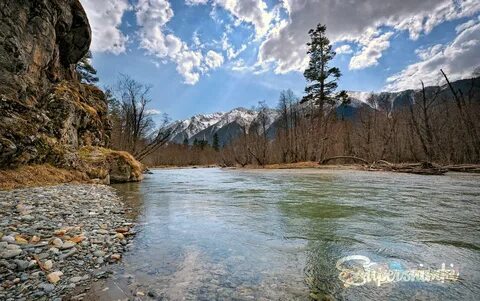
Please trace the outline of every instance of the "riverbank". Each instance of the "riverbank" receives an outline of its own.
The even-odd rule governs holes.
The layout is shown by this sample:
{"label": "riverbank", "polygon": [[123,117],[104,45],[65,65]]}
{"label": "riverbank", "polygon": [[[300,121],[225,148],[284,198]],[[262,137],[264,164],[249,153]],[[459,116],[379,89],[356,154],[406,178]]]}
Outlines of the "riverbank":
{"label": "riverbank", "polygon": [[247,165],[243,167],[239,166],[232,167],[228,167],[217,165],[197,165],[185,166],[169,165],[153,166],[147,168],[149,169],[186,169],[209,168],[219,168],[242,169],[322,169],[345,170],[362,170],[362,166],[350,164],[351,165],[342,165],[338,164],[334,165],[321,165],[317,162],[309,161],[307,162],[288,163],[268,164],[263,166],[257,165]]}
{"label": "riverbank", "polygon": [[350,164],[346,165],[337,164],[333,165],[321,165],[317,162],[309,161],[304,162],[288,163],[269,164],[264,166],[252,165],[248,165],[243,168],[250,169],[314,169],[347,170],[362,170],[362,166]]}
{"label": "riverbank", "polygon": [[61,169],[48,164],[39,165],[23,166],[14,169],[0,170],[0,190],[7,190],[32,187],[50,186],[55,185],[69,183],[91,183],[91,181],[86,174],[78,171],[72,170]]}
{"label": "riverbank", "polygon": [[123,252],[129,248],[129,242],[134,233],[133,224],[124,214],[128,212],[113,188],[101,185],[80,185],[66,184],[58,186],[21,189],[0,192],[0,300],[38,299],[43,300],[60,300],[79,286],[88,288],[91,282],[108,276],[108,272],[100,269],[108,264],[120,262]]}

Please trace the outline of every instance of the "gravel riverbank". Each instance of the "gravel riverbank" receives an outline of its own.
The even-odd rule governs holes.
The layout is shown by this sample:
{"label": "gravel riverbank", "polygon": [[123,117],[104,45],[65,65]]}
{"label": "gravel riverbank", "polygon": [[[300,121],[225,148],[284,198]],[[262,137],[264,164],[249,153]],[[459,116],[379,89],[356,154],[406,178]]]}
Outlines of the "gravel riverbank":
{"label": "gravel riverbank", "polygon": [[[103,266],[120,261],[123,253],[129,246],[129,241],[134,233],[131,222],[125,214],[126,209],[113,188],[101,185],[60,185],[60,186],[0,191],[0,300],[59,300],[68,295],[78,286],[87,286],[91,282],[109,276]],[[82,298],[81,294],[72,298],[78,300]]]}

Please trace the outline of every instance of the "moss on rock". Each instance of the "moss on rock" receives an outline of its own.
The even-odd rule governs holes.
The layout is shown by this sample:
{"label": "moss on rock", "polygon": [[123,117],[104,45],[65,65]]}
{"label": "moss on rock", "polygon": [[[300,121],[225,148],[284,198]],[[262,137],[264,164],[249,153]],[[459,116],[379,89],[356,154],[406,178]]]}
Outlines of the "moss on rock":
{"label": "moss on rock", "polygon": [[132,155],[127,152],[121,151],[117,151],[105,148],[88,146],[79,149],[78,154],[81,161],[84,165],[84,168],[89,177],[93,178],[104,179],[108,178],[110,182],[116,183],[137,181],[141,181],[143,178],[143,172],[144,168],[142,164],[135,159]]}

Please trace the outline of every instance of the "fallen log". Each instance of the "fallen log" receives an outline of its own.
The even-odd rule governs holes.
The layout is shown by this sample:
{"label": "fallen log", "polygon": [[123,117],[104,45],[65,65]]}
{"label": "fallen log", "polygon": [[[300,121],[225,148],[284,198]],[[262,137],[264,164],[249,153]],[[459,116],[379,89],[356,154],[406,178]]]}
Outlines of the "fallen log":
{"label": "fallen log", "polygon": [[480,173],[480,164],[460,164],[458,165],[448,165],[443,168],[445,168],[450,171],[457,172],[477,173]]}
{"label": "fallen log", "polygon": [[365,164],[370,165],[370,163],[366,160],[358,157],[352,156],[337,156],[333,157],[327,158],[321,161],[320,164],[324,164],[330,161],[335,160],[346,159],[355,161],[359,161]]}
{"label": "fallen log", "polygon": [[[354,156],[335,156],[323,160],[318,164],[324,164],[330,161],[337,160],[351,160],[355,161],[360,162],[367,166],[366,170],[371,171],[388,171],[395,172],[416,174],[423,175],[442,175],[449,171],[449,169],[436,164],[430,162],[408,163],[401,163],[397,164],[389,162],[385,160],[378,160],[372,163],[370,163],[365,159]],[[463,169],[467,168],[467,166],[464,166]],[[480,166],[477,166],[479,169],[480,171]],[[469,165],[468,168],[472,168]]]}
{"label": "fallen log", "polygon": [[387,161],[382,160],[375,162],[370,167],[370,169],[375,170],[380,170],[396,172],[405,173],[417,174],[424,175],[443,175],[449,170],[438,165],[428,162],[416,163],[412,163],[394,164]]}

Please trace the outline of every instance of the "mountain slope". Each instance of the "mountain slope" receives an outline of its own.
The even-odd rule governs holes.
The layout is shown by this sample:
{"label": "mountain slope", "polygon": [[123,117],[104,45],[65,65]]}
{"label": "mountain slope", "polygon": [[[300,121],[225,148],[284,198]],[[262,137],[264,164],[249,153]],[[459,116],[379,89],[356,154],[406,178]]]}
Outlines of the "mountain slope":
{"label": "mountain slope", "polygon": [[[244,131],[249,132],[253,126],[259,123],[259,111],[242,108],[237,108],[225,113],[217,113],[193,116],[189,119],[176,121],[169,125],[167,129],[172,131],[170,141],[176,143],[181,144],[187,139],[190,145],[196,140],[200,141],[204,140],[212,144],[214,135],[217,134],[219,139],[220,145],[224,145],[241,135]],[[346,105],[336,105],[336,113],[339,118],[352,119],[356,118],[358,112],[363,109],[386,111],[396,111],[412,104],[420,91],[418,90],[407,90],[396,92],[382,92],[380,93],[349,91],[350,103]],[[267,121],[267,136],[272,139],[275,137],[276,131],[280,123],[280,111],[273,109],[266,109]],[[471,88],[475,93],[480,93],[480,78],[461,80],[452,83],[455,90],[461,89],[466,95]],[[440,86],[426,87],[426,93],[429,98],[436,93],[439,93],[439,98],[452,100],[452,94],[448,86]],[[304,103],[298,105],[297,110],[301,111],[307,108],[310,104]]]}

